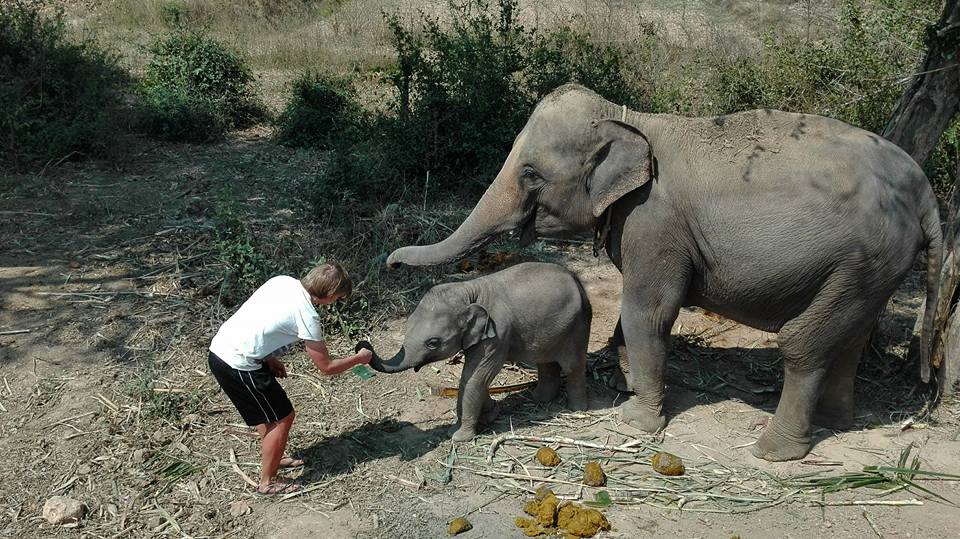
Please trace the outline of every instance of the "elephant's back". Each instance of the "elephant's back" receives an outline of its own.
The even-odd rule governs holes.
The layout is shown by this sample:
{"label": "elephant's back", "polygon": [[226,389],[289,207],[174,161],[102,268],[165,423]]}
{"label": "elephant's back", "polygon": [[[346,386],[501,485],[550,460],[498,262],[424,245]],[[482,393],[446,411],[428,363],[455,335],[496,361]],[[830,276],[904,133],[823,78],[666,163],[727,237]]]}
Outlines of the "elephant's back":
{"label": "elephant's back", "polygon": [[489,279],[491,285],[503,291],[503,300],[511,311],[511,316],[518,321],[517,325],[543,337],[548,334],[561,334],[570,330],[574,326],[590,320],[592,311],[589,301],[582,285],[574,273],[557,264],[540,262],[524,262],[485,277]]}

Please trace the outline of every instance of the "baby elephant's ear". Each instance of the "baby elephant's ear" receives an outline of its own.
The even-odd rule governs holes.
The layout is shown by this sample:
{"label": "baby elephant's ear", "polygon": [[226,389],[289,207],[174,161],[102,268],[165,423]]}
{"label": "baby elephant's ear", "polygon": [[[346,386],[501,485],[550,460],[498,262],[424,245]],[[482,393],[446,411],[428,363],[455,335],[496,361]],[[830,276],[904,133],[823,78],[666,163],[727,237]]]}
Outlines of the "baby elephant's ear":
{"label": "baby elephant's ear", "polygon": [[485,339],[495,337],[497,334],[495,324],[483,307],[477,304],[471,304],[461,315],[458,320],[459,326],[463,329],[461,346],[463,350],[470,348]]}

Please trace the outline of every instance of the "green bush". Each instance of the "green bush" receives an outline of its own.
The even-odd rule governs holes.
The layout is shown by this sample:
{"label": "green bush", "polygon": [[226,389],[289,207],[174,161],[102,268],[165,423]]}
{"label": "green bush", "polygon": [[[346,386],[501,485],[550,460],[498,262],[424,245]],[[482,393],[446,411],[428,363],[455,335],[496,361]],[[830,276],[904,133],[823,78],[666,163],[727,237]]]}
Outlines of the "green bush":
{"label": "green bush", "polygon": [[312,147],[326,149],[332,148],[345,140],[356,140],[360,137],[362,126],[362,109],[349,82],[309,72],[303,75],[294,82],[291,97],[277,121],[278,130],[277,135],[278,141],[285,145],[296,147]]}
{"label": "green bush", "polygon": [[493,8],[485,1],[473,0],[460,4],[450,3],[449,26],[423,15],[409,26],[396,15],[385,15],[398,60],[389,77],[397,96],[397,109],[360,119],[355,96],[341,84],[308,74],[294,85],[294,95],[284,114],[279,135],[281,142],[333,150],[326,165],[312,184],[312,200],[320,216],[328,204],[349,202],[355,209],[372,211],[387,202],[422,195],[427,187],[433,196],[443,192],[472,195],[484,189],[499,167],[539,98],[565,82],[582,82],[610,98],[636,107],[643,105],[623,76],[626,54],[612,47],[595,45],[588,36],[565,27],[549,32],[526,29],[516,22],[517,0],[498,0]]}
{"label": "green bush", "polygon": [[251,233],[241,217],[239,205],[228,191],[223,196],[216,209],[216,225],[214,231],[214,245],[218,260],[223,268],[220,301],[228,307],[243,301],[274,273],[275,269],[255,244]]}
{"label": "green bush", "polygon": [[[875,132],[882,131],[903,90],[902,76],[914,69],[918,60],[916,52],[905,54],[905,50],[914,51],[922,50],[923,24],[913,15],[909,4],[893,8],[865,10],[860,0],[846,0],[843,6],[835,39],[810,41],[795,35],[766,35],[762,49],[755,55],[742,57],[714,56],[707,61],[709,103],[703,113],[720,114],[755,108],[770,108],[827,115]],[[889,40],[890,35],[902,36],[900,41]]]}
{"label": "green bush", "polygon": [[223,132],[224,126],[222,119],[210,101],[186,92],[181,89],[164,86],[143,85],[140,89],[140,100],[136,108],[137,121],[141,129],[162,140],[191,142],[204,142],[215,138]]}
{"label": "green bush", "polygon": [[[264,109],[257,99],[253,89],[253,75],[237,53],[209,37],[201,30],[179,25],[171,32],[154,40],[148,47],[151,58],[146,67],[146,75],[140,86],[143,99],[139,107],[138,122],[141,128],[152,134],[164,138],[194,141],[212,138],[228,129],[247,126],[264,116]],[[198,128],[200,133],[191,133],[192,128]]]}
{"label": "green bush", "polygon": [[128,76],[118,67],[116,56],[103,50],[91,40],[72,41],[67,38],[62,9],[58,8],[51,16],[42,14],[43,3],[18,0],[0,3],[0,162],[15,168],[34,162],[46,162],[75,155],[101,155],[114,145],[122,108],[121,101]]}

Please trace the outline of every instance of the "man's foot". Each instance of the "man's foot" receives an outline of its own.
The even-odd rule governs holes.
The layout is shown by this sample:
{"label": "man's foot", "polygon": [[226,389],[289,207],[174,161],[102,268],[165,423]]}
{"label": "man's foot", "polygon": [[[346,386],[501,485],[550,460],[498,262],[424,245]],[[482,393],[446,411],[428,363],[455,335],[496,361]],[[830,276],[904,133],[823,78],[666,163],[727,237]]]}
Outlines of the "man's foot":
{"label": "man's foot", "polygon": [[299,483],[286,481],[276,480],[266,485],[262,484],[257,488],[256,493],[259,495],[265,496],[281,494],[287,494],[299,491],[304,487]]}
{"label": "man's foot", "polygon": [[279,463],[279,468],[296,468],[304,466],[305,462],[303,459],[293,457],[289,456],[283,456]]}

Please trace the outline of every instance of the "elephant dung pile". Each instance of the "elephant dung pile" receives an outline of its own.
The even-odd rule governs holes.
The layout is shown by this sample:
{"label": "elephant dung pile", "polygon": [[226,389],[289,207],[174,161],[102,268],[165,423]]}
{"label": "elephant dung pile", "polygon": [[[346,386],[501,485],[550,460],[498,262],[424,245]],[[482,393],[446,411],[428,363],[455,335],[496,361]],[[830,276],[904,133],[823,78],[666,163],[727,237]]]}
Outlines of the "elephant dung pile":
{"label": "elephant dung pile", "polygon": [[594,509],[587,508],[571,502],[565,502],[561,504],[552,491],[546,487],[540,487],[537,491],[533,500],[529,501],[524,507],[524,512],[534,518],[517,517],[515,522],[525,535],[531,537],[554,534],[558,532],[565,532],[567,537],[592,537],[601,530],[609,530],[611,526],[603,514]]}
{"label": "elephant dung pile", "polygon": [[460,517],[453,520],[448,526],[448,534],[452,536],[471,530],[473,526],[465,517]]}
{"label": "elephant dung pile", "polygon": [[670,453],[659,451],[651,459],[651,464],[654,470],[662,475],[671,476],[679,476],[684,474],[685,468],[681,458]]}
{"label": "elephant dung pile", "polygon": [[536,453],[535,457],[543,466],[554,467],[560,464],[561,460],[558,454],[554,449],[547,447],[541,447]]}
{"label": "elephant dung pile", "polygon": [[591,461],[586,464],[584,469],[583,484],[589,486],[599,487],[606,485],[606,476],[598,461]]}

